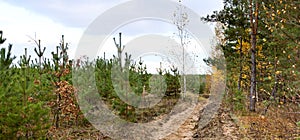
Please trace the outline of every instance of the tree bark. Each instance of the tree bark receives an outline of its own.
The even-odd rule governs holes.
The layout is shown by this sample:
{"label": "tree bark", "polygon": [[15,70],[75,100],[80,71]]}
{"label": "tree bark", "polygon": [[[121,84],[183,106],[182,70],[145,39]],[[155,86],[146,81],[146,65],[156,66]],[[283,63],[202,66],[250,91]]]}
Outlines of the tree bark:
{"label": "tree bark", "polygon": [[240,54],[240,70],[238,82],[238,90],[241,91],[241,85],[242,77],[243,63],[242,65],[243,59],[242,48],[243,44],[242,46],[243,42],[241,41],[243,40],[241,36],[240,41],[240,46],[239,50]]}
{"label": "tree bark", "polygon": [[258,7],[259,5],[257,1],[255,1],[255,12],[253,16],[253,2],[254,1],[250,0],[250,14],[251,38],[251,60],[252,64],[251,69],[251,79],[250,96],[250,103],[249,110],[251,111],[255,111],[256,97],[256,46],[257,40],[256,35],[257,37],[258,18]]}

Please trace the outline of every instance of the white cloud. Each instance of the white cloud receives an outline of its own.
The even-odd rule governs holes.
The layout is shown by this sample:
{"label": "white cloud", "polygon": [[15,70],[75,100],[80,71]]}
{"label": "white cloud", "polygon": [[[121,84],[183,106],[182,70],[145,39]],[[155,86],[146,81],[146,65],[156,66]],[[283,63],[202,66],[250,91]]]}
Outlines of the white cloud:
{"label": "white cloud", "polygon": [[[99,15],[109,9],[119,4],[129,1],[130,0],[90,0],[86,1],[76,0],[46,0],[42,1],[30,0],[23,1],[15,0],[6,1],[7,3],[30,10],[32,12],[41,14],[52,19],[56,22],[59,22],[66,26],[79,27],[85,27],[95,19]],[[221,9],[223,6],[222,0],[212,0],[208,1],[198,0],[183,0],[183,4],[192,9],[201,16],[205,16],[207,14],[212,13],[212,11]],[[156,6],[156,8],[163,8],[163,7]],[[174,1],[179,1],[177,0],[171,0]],[[140,9],[141,11],[144,9]]]}
{"label": "white cloud", "polygon": [[[85,29],[98,15],[114,6],[129,0],[113,0],[109,1],[105,0],[97,0],[85,1],[73,0],[59,1],[61,0],[37,1],[32,0],[24,1],[19,1],[15,0],[9,1],[0,1],[0,12],[3,13],[0,18],[1,28],[4,32],[4,36],[7,40],[5,44],[0,47],[5,47],[9,43],[14,43],[13,53],[18,56],[24,53],[24,49],[26,46],[29,50],[29,54],[34,55],[33,49],[34,45],[32,42],[27,42],[31,39],[28,36],[34,37],[36,33],[38,39],[42,39],[42,46],[47,47],[45,56],[50,57],[50,52],[53,51],[58,44],[61,38],[61,35],[65,35],[66,42],[70,43],[70,57],[73,58],[78,43]],[[154,33],[168,36],[172,36],[173,32],[176,32],[176,27],[157,21],[150,21],[145,20],[132,23],[126,25],[113,33],[107,40],[105,51],[107,51],[110,55],[115,54],[115,47],[111,38],[116,37],[118,40],[118,33],[119,31],[123,32],[123,40],[125,44],[139,36],[147,34],[152,34]],[[201,1],[195,0],[187,0],[182,3],[184,4],[202,16],[210,13],[215,10],[222,8],[222,0]],[[161,7],[157,6],[157,8],[165,8]],[[100,53],[101,57],[104,54]]]}
{"label": "white cloud", "polygon": [[24,54],[24,48],[28,48],[28,52],[34,57],[34,53],[33,48],[36,45],[31,41],[30,37],[34,39],[36,35],[36,40],[40,39],[42,46],[46,46],[46,54],[49,58],[50,52],[55,50],[55,47],[60,43],[61,35],[65,35],[65,40],[70,43],[70,52],[74,54],[74,48],[76,48],[79,39],[83,31],[83,28],[78,28],[66,27],[57,22],[56,22],[51,19],[35,13],[28,10],[24,8],[16,7],[6,3],[1,2],[0,7],[0,13],[8,13],[0,19],[0,23],[2,23],[1,29],[4,33],[4,37],[8,40],[0,47],[5,47],[8,43],[12,43],[14,47],[13,48],[13,53],[17,55]]}
{"label": "white cloud", "polygon": [[11,0],[6,3],[10,3],[15,6],[25,8],[31,11],[32,12],[41,14],[52,19],[56,22],[59,22],[66,26],[75,27],[86,27],[91,22],[99,15],[103,12],[112,7],[123,2],[129,0],[91,0],[87,1],[75,0],[46,0],[42,1],[30,0],[24,1],[14,0]]}

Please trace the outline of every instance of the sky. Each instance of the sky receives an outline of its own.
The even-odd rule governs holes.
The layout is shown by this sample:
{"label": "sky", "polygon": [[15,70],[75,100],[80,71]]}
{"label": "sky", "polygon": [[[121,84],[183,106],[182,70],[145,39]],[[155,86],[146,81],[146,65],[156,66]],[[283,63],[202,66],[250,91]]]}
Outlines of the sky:
{"label": "sky", "polygon": [[[24,54],[24,49],[28,48],[29,53],[34,59],[35,55],[34,50],[35,45],[32,39],[41,40],[42,47],[46,47],[45,55],[49,57],[51,53],[59,43],[62,35],[65,35],[65,41],[69,43],[69,54],[72,59],[74,56],[80,39],[87,28],[99,15],[117,5],[127,2],[129,0],[85,0],[87,1],[79,0],[45,0],[41,1],[31,0],[0,0],[0,11],[1,15],[0,22],[0,28],[4,33],[4,37],[8,39],[0,47],[6,47],[8,43],[12,43],[13,47],[12,51],[14,55],[18,56]],[[118,32],[123,32],[124,37],[123,39],[125,44],[138,36],[142,34],[152,33],[169,34],[172,36],[172,31],[175,32],[176,28],[170,25],[164,23],[149,21],[142,21],[126,25],[115,32],[110,36],[105,46],[104,50],[107,51],[115,52],[115,48],[112,39],[114,37],[118,37]],[[183,4],[194,11],[201,16],[205,16],[212,13],[213,11],[222,9],[223,5],[222,0],[183,0]],[[156,9],[165,8],[157,6]],[[156,66],[160,64],[157,62]]]}

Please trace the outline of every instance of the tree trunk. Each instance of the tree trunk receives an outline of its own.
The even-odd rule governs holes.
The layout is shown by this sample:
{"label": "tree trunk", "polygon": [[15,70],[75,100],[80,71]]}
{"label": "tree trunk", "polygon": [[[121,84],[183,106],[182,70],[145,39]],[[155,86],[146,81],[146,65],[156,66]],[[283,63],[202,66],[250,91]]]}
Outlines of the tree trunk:
{"label": "tree trunk", "polygon": [[[252,64],[251,69],[251,79],[250,96],[250,103],[249,110],[251,111],[255,111],[256,95],[256,46],[257,40],[256,35],[257,37],[258,18],[258,3],[259,2],[255,1],[255,12],[253,16],[253,2],[254,1],[250,0],[250,15],[251,33],[251,60]],[[255,19],[252,17],[255,16]]]}
{"label": "tree trunk", "polygon": [[182,72],[183,78],[183,97],[187,96],[186,95],[186,82],[185,67],[185,52],[184,47],[183,38],[181,38],[181,43],[183,51],[183,74]]}
{"label": "tree trunk", "polygon": [[125,47],[126,46],[122,46],[122,40],[121,42],[122,38],[121,40],[122,33],[120,31],[119,36],[119,43],[118,45],[116,41],[114,37],[113,39],[118,52],[118,58],[117,58],[119,62],[119,66],[122,73],[123,72],[122,67],[122,54]]}
{"label": "tree trunk", "polygon": [[242,77],[243,63],[242,65],[243,60],[242,57],[243,59],[242,48],[242,36],[240,39],[240,46],[239,50],[240,54],[240,70],[238,82],[238,90],[241,91],[241,85]]}

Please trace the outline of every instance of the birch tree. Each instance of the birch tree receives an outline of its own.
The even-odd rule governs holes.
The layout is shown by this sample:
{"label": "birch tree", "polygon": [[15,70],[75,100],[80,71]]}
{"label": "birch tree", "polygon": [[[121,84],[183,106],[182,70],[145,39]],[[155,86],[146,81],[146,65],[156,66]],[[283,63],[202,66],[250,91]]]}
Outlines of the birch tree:
{"label": "birch tree", "polygon": [[182,49],[181,60],[182,58],[182,72],[181,72],[183,80],[181,86],[182,84],[182,91],[184,98],[186,94],[186,79],[185,62],[186,52],[185,50],[189,41],[188,34],[187,30],[186,29],[187,24],[188,26],[189,20],[188,16],[187,12],[186,12],[181,0],[179,0],[179,5],[173,15],[174,19],[173,23],[174,23],[177,28],[178,31],[177,36],[179,37],[180,41],[180,45]]}

